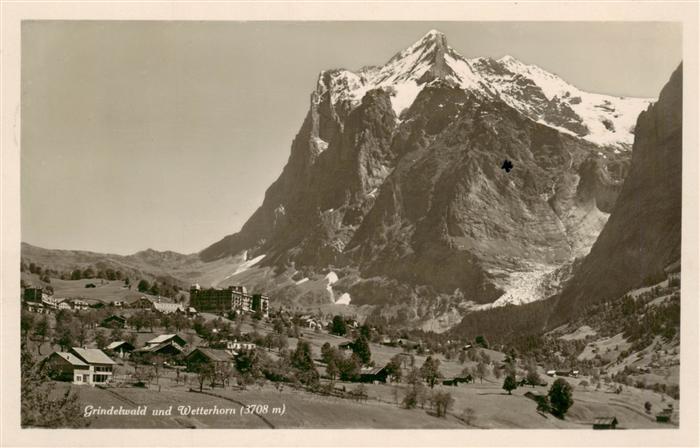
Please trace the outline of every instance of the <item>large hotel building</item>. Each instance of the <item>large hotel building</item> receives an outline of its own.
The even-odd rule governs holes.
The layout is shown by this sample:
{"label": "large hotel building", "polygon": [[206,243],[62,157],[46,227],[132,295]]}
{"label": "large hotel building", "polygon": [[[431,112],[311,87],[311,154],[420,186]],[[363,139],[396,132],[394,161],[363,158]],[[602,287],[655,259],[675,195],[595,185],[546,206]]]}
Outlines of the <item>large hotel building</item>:
{"label": "large hotel building", "polygon": [[202,288],[197,284],[191,286],[190,291],[190,306],[194,307],[198,312],[225,313],[230,311],[247,312],[261,312],[263,316],[267,317],[269,313],[269,298],[261,294],[248,294],[245,286],[230,286],[224,289],[212,288]]}

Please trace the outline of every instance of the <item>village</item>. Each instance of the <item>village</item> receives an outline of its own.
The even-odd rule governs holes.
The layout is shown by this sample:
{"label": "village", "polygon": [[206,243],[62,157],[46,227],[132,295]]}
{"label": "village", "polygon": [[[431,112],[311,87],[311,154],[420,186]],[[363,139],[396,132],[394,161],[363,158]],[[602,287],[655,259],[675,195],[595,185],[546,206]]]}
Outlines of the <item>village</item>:
{"label": "village", "polygon": [[[615,382],[609,374],[570,364],[566,367],[529,360],[504,347],[492,347],[481,337],[471,341],[448,341],[443,346],[365,324],[351,317],[293,313],[274,305],[274,300],[262,293],[249,294],[244,285],[209,289],[192,284],[188,303],[177,303],[168,298],[142,295],[130,300],[98,301],[81,298],[57,298],[38,287],[27,286],[23,293],[23,337],[38,366],[46,372],[47,381],[55,382],[56,390],[75,390],[82,403],[93,405],[161,403],[164,399],[215,404],[270,402],[270,406],[283,406],[308,417],[307,407],[331,411],[315,412],[311,423],[292,414],[267,416],[268,422],[254,416],[235,421],[211,420],[147,422],[151,426],[255,427],[259,424],[281,427],[348,427],[347,411],[361,411],[351,427],[559,427],[606,429],[654,427],[677,424],[677,400],[666,394]],[[92,418],[93,427],[117,427],[106,415]],[[136,427],[145,423],[134,419]]]}

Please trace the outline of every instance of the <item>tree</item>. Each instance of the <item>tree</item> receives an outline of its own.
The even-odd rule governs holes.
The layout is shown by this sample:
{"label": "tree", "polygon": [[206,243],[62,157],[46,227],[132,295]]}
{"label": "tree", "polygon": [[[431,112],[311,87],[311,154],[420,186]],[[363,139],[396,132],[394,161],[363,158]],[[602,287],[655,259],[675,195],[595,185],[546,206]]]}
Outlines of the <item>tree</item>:
{"label": "tree", "polygon": [[500,379],[501,377],[501,371],[499,366],[498,365],[494,365],[492,372],[493,376],[497,379]]}
{"label": "tree", "polygon": [[541,383],[541,379],[537,371],[536,366],[532,365],[528,367],[528,371],[526,377],[527,382],[534,388],[535,385],[539,385]]}
{"label": "tree", "polygon": [[331,333],[340,336],[344,336],[347,332],[347,327],[344,320],[342,316],[336,314],[333,318],[331,325]]}
{"label": "tree", "polygon": [[334,359],[331,359],[327,364],[326,369],[326,373],[329,378],[334,381],[338,375],[340,371],[339,370]]}
{"label": "tree", "polygon": [[139,292],[148,292],[150,288],[150,284],[147,280],[143,279],[139,281],[137,288]]}
{"label": "tree", "polygon": [[50,333],[50,328],[49,323],[46,317],[41,318],[36,324],[34,329],[34,333],[39,339],[39,344],[37,348],[38,353],[41,355],[41,347]]}
{"label": "tree", "polygon": [[368,341],[364,336],[360,335],[354,342],[352,345],[352,350],[355,355],[357,355],[360,360],[363,364],[368,364],[371,360],[371,353]]}
{"label": "tree", "polygon": [[482,361],[477,364],[476,371],[476,373],[480,380],[480,383],[483,383],[483,379],[488,373],[488,366]]}
{"label": "tree", "polygon": [[387,364],[385,368],[387,373],[392,379],[392,381],[396,382],[400,382],[402,377],[402,370],[401,366],[402,362],[402,356],[399,354],[395,354],[390,360]]}
{"label": "tree", "polygon": [[71,274],[71,280],[80,280],[82,277],[82,273],[79,269],[75,269]]}
{"label": "tree", "polygon": [[22,310],[21,314],[20,323],[20,327],[22,335],[27,339],[28,339],[31,332],[35,324],[35,319],[34,315],[26,311]]}
{"label": "tree", "polygon": [[445,417],[449,408],[451,407],[454,402],[454,399],[449,392],[439,392],[439,391],[432,394],[431,401],[435,409],[437,417]]}
{"label": "tree", "polygon": [[507,391],[510,396],[512,391],[513,390],[517,389],[517,384],[515,379],[513,376],[509,375],[505,377],[505,379],[502,388]]}
{"label": "tree", "polygon": [[51,428],[74,427],[74,428],[87,426],[89,422],[83,415],[77,395],[70,386],[64,392],[56,393],[54,384],[49,381],[50,365],[46,363],[36,364],[25,343],[22,343],[20,364],[21,372],[21,427],[38,427]]}
{"label": "tree", "polygon": [[478,335],[480,336],[476,336],[475,341],[476,344],[484,348],[488,348],[488,343],[484,336]]}
{"label": "tree", "polygon": [[568,410],[574,402],[572,395],[572,387],[567,381],[562,378],[558,378],[552,385],[549,391],[548,395],[552,412],[556,416],[563,419]]}
{"label": "tree", "polygon": [[421,377],[427,382],[431,389],[433,388],[439,378],[442,376],[439,370],[440,361],[438,359],[434,359],[430,356],[428,356],[420,370]]}
{"label": "tree", "polygon": [[304,384],[312,384],[318,382],[319,375],[317,371],[311,355],[311,351],[309,343],[299,338],[295,351],[292,353],[291,360],[292,367],[297,370],[299,380]]}
{"label": "tree", "polygon": [[107,339],[105,333],[101,330],[97,330],[95,334],[95,342],[98,348],[101,349],[105,348],[107,345]]}
{"label": "tree", "polygon": [[332,347],[330,343],[327,342],[322,345],[321,350],[321,358],[323,362],[327,364],[336,357],[336,351],[334,347]]}
{"label": "tree", "polygon": [[193,369],[197,376],[197,380],[199,384],[199,389],[202,393],[204,383],[214,377],[214,368],[212,364],[208,362],[197,363]]}
{"label": "tree", "polygon": [[650,413],[652,408],[652,404],[648,401],[647,400],[644,404],[645,411],[648,415]]}
{"label": "tree", "polygon": [[465,351],[461,351],[458,356],[458,360],[460,364],[464,364],[467,358],[467,355]]}
{"label": "tree", "polygon": [[339,369],[340,379],[344,381],[356,381],[359,377],[361,366],[361,362],[357,356],[354,354],[348,357],[341,357],[335,361]]}

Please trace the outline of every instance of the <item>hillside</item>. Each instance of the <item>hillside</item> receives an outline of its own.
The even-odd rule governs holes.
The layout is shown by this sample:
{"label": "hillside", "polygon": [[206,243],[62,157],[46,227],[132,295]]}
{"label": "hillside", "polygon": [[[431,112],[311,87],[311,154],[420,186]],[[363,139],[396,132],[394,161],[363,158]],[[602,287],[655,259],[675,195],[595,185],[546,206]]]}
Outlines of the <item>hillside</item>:
{"label": "hillside", "polygon": [[682,184],[682,97],[683,73],[682,65],[677,68],[660,94],[659,101],[640,115],[637,123],[631,168],[607,223],[590,251],[558,298],[551,325],[555,326],[574,314],[576,309],[588,303],[618,297],[630,289],[655,283],[665,277],[664,270],[670,264],[680,259],[681,239]]}

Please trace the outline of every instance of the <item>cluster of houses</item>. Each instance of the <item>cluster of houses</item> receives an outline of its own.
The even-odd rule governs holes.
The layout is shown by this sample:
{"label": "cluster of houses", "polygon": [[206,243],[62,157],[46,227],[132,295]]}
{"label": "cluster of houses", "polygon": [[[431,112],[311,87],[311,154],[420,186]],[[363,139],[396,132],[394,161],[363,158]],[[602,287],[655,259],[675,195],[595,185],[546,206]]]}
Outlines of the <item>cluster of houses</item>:
{"label": "cluster of houses", "polygon": [[[42,288],[33,287],[29,287],[24,289],[23,302],[27,310],[31,312],[42,314],[63,310],[72,311],[83,311],[93,307],[105,306],[102,302],[98,302],[91,304],[82,299],[78,299],[56,298],[44,292]],[[118,308],[147,309],[165,314],[180,313],[185,314],[189,316],[196,315],[197,311],[194,307],[166,301],[160,298],[155,299],[142,296],[129,302],[125,301],[115,301],[111,303],[112,307]]]}
{"label": "cluster of houses", "polygon": [[[116,363],[113,358],[126,359],[137,354],[159,355],[166,359],[171,359],[186,352],[187,342],[177,334],[162,334],[146,342],[143,347],[137,348],[127,341],[115,341],[106,346],[104,350],[94,348],[74,347],[66,352],[54,352],[42,362],[49,364],[52,379],[71,382],[75,384],[102,385],[110,382],[113,376]],[[204,347],[196,347],[186,354],[184,361],[190,371],[195,364],[208,363],[218,366],[224,363],[228,366],[233,365],[235,356],[241,351],[255,349],[255,344],[246,342],[232,341],[226,341],[223,349]]]}
{"label": "cluster of houses", "polygon": [[60,310],[77,311],[86,310],[90,307],[89,303],[81,299],[74,299],[56,298],[44,292],[42,288],[29,287],[24,289],[24,302],[27,309],[31,312],[42,314],[53,312]]}

